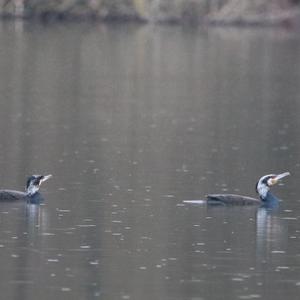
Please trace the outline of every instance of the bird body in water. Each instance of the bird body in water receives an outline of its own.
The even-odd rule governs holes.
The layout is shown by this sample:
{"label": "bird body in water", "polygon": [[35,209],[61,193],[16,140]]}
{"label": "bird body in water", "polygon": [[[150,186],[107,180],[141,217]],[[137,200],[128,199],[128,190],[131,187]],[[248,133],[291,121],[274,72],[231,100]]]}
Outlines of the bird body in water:
{"label": "bird body in water", "polygon": [[274,174],[265,175],[259,179],[256,185],[256,191],[259,195],[259,199],[254,198],[250,197],[232,194],[213,194],[207,195],[207,202],[210,204],[236,205],[255,205],[270,204],[278,202],[278,198],[273,195],[270,191],[270,187],[278,183],[279,180],[289,175],[290,175],[289,171],[278,175]]}
{"label": "bird body in water", "polygon": [[7,202],[14,201],[23,200],[29,203],[39,203],[43,202],[44,199],[39,190],[41,183],[47,180],[53,176],[51,175],[31,175],[27,180],[26,185],[25,192],[18,191],[12,190],[0,190],[0,202]]}

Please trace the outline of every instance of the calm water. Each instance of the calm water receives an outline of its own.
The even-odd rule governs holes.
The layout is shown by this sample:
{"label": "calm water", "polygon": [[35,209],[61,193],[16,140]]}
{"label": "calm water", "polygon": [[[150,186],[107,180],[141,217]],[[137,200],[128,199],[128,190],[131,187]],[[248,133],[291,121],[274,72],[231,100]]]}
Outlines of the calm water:
{"label": "calm water", "polygon": [[[88,24],[63,24],[42,26],[37,24],[0,23],[0,177],[1,187],[23,189],[27,174],[52,173],[54,177],[42,187],[46,202],[40,206],[21,203],[0,203],[0,284],[2,299],[83,299],[184,300],[261,299],[268,300],[299,299],[300,285],[300,156],[299,120],[300,108],[300,41],[295,33],[276,30],[192,30],[188,28]],[[261,175],[284,170],[293,174],[273,191],[283,200],[278,209],[270,211],[251,207],[208,207],[204,205],[182,204],[185,199],[203,199],[205,194],[213,192],[239,193],[254,196],[254,184]]]}

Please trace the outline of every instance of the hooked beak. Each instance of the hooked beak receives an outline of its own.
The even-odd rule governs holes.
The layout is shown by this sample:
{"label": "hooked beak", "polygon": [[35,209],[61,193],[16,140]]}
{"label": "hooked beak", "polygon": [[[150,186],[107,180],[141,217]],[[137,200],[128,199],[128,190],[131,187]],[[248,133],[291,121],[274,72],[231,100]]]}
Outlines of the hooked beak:
{"label": "hooked beak", "polygon": [[284,173],[276,175],[275,177],[270,179],[269,184],[269,185],[273,185],[277,184],[279,180],[285,177],[290,175],[290,172],[284,172]]}
{"label": "hooked beak", "polygon": [[41,176],[41,178],[39,182],[39,185],[41,185],[41,183],[51,178],[52,176],[50,173],[49,175]]}

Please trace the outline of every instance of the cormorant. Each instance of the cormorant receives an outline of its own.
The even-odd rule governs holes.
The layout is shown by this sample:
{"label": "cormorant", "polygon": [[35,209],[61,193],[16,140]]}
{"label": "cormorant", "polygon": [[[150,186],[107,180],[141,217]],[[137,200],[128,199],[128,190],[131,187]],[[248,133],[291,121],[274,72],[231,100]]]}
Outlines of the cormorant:
{"label": "cormorant", "polygon": [[256,185],[255,189],[258,194],[260,199],[253,198],[245,196],[238,195],[232,194],[211,194],[207,195],[207,202],[211,204],[238,205],[254,205],[269,204],[273,203],[278,202],[278,198],[273,195],[270,191],[270,187],[276,184],[281,179],[289,175],[290,175],[289,171],[278,175],[273,174],[265,175],[259,179]]}
{"label": "cormorant", "polygon": [[53,176],[51,175],[33,175],[29,177],[28,178],[26,184],[25,192],[18,191],[12,190],[0,190],[0,201],[5,201],[10,202],[8,201],[24,200],[28,202],[29,203],[40,203],[44,200],[42,195],[38,192],[40,187],[41,183],[47,180]]}

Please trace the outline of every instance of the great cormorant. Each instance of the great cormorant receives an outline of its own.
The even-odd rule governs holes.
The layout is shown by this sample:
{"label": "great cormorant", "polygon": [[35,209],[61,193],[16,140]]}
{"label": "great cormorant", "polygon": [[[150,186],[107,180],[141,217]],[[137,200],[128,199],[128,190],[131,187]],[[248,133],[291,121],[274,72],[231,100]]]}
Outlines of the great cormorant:
{"label": "great cormorant", "polygon": [[278,197],[277,199],[270,191],[270,187],[276,184],[281,179],[289,175],[290,175],[289,171],[278,175],[274,174],[265,175],[259,179],[256,185],[255,189],[259,196],[259,199],[239,195],[231,194],[210,194],[206,196],[208,204],[213,204],[236,205],[253,205],[270,204],[278,201]]}
{"label": "great cormorant", "polygon": [[0,201],[7,201],[5,202],[20,200],[24,200],[28,202],[29,203],[39,203],[43,201],[44,200],[42,196],[39,192],[39,190],[41,183],[47,180],[53,176],[51,175],[31,175],[27,180],[26,185],[25,192],[18,191],[12,190],[0,190]]}

